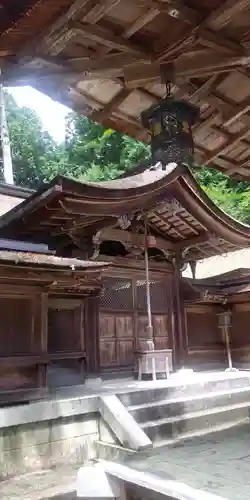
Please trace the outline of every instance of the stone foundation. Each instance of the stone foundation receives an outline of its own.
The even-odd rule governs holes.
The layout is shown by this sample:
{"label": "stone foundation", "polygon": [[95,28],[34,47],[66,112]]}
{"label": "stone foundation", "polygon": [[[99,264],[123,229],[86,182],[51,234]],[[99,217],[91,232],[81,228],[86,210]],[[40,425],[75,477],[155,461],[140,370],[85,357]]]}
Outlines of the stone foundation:
{"label": "stone foundation", "polygon": [[60,418],[59,419],[2,428],[0,431],[0,475],[1,479],[11,476],[22,474],[27,472],[59,466],[79,463],[80,465],[84,460],[96,458],[96,449],[95,442],[99,439],[100,433],[100,419],[97,413]]}

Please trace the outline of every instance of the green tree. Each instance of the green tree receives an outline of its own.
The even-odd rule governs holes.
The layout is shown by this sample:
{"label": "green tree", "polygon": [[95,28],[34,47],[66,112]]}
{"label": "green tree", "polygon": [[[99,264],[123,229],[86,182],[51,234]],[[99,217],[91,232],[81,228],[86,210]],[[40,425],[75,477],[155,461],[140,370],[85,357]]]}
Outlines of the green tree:
{"label": "green tree", "polygon": [[67,173],[65,152],[63,146],[58,146],[49,134],[43,130],[42,124],[39,118],[33,110],[25,107],[18,107],[13,98],[8,93],[6,96],[6,104],[8,124],[11,143],[11,148],[13,163],[14,180],[17,185],[25,186],[36,189],[43,182],[47,182],[59,172]]}
{"label": "green tree", "polygon": [[[67,120],[66,149],[69,163],[76,166],[78,173],[77,178],[90,175],[92,180],[100,180],[117,177],[134,166],[140,161],[149,155],[149,148],[145,145],[128,137],[110,129],[105,129],[102,125],[92,122],[86,117],[78,115],[74,113],[70,113]],[[93,178],[96,174],[96,179]]]}

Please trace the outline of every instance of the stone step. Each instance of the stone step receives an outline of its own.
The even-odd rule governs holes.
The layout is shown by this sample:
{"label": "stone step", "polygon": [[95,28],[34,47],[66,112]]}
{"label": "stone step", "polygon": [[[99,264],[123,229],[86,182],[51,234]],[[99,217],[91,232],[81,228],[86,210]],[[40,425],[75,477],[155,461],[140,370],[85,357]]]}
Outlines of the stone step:
{"label": "stone step", "polygon": [[143,423],[147,421],[155,420],[170,417],[182,416],[187,413],[192,413],[215,408],[225,407],[228,405],[249,403],[250,407],[250,388],[248,389],[234,389],[233,391],[223,392],[212,392],[202,395],[198,394],[198,396],[173,399],[166,399],[138,405],[131,406],[127,408],[134,418],[139,423]]}
{"label": "stone step", "polygon": [[125,447],[114,444],[109,443],[104,441],[99,440],[95,443],[97,454],[97,458],[99,459],[112,460],[116,461],[119,460],[124,460],[130,457],[139,456],[142,452],[126,448]]}
{"label": "stone step", "polygon": [[154,388],[142,389],[120,394],[118,396],[121,401],[126,407],[130,406],[139,405],[170,399],[174,399],[188,397],[195,397],[199,395],[201,397],[210,392],[228,392],[237,389],[250,388],[250,374],[246,375],[241,372],[237,372],[233,374],[222,374],[216,377],[207,379],[200,374],[190,378],[187,384],[177,379],[179,377],[169,379],[168,383],[169,383],[168,387],[162,386]]}
{"label": "stone step", "polygon": [[[215,435],[218,433],[239,427],[241,427],[246,424],[250,423],[249,417],[241,419],[232,421],[225,422],[221,424],[216,425],[211,428],[208,428],[191,432],[184,433],[174,437],[170,438],[163,439],[154,443],[153,451],[156,448],[166,446],[175,446],[180,444],[184,442],[184,444],[191,441],[196,440],[194,439],[204,437],[206,436]],[[140,455],[142,454],[137,454]]]}
{"label": "stone step", "polygon": [[199,432],[202,434],[204,430],[209,429],[211,433],[216,426],[225,424],[228,422],[232,423],[242,420],[249,419],[249,412],[250,403],[229,405],[225,407],[211,409],[198,412],[187,413],[180,416],[169,417],[142,423],[141,426],[144,431],[153,442],[154,443],[160,442],[169,438],[173,438],[183,434],[190,434]]}

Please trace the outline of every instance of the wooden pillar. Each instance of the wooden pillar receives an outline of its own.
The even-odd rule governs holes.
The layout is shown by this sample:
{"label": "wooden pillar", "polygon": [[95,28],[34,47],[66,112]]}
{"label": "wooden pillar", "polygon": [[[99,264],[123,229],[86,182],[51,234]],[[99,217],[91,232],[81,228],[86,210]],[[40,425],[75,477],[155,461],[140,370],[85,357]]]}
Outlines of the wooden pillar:
{"label": "wooden pillar", "polygon": [[[39,345],[38,346],[38,351],[43,355],[47,356],[48,338],[48,293],[44,291],[41,295],[37,296],[37,305],[38,309],[37,322],[35,330],[40,332],[40,337],[38,341]],[[43,394],[47,389],[47,362],[38,364],[38,382],[40,389]]]}
{"label": "wooden pillar", "polygon": [[87,375],[94,376],[100,376],[100,350],[99,327],[99,317],[100,299],[99,295],[97,295],[86,298],[85,307],[85,341],[87,361]]}
{"label": "wooden pillar", "polygon": [[181,273],[180,266],[180,261],[176,258],[173,263],[174,263],[174,272],[173,281],[174,297],[173,301],[174,317],[174,331],[176,351],[175,354],[175,368],[178,369],[185,367],[187,361],[188,349],[187,336],[185,316],[184,303],[181,295],[180,286]]}
{"label": "wooden pillar", "polygon": [[169,343],[168,347],[172,350],[172,354],[173,364],[174,370],[178,363],[177,356],[177,341],[176,336],[175,313],[175,302],[174,298],[175,292],[175,287],[174,276],[173,274],[169,280],[167,292],[168,302],[167,320],[168,324],[168,335]]}

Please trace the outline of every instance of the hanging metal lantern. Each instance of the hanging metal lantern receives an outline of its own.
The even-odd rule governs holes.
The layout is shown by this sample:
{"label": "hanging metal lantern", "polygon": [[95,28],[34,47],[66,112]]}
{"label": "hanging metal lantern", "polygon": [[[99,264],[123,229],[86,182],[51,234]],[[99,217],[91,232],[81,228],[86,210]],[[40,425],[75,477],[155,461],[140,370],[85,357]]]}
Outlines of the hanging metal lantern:
{"label": "hanging metal lantern", "polygon": [[192,127],[199,117],[199,108],[185,101],[175,100],[168,91],[166,98],[158,104],[152,106],[141,114],[141,120],[143,127],[148,129],[151,133],[151,147],[152,159],[154,163],[160,162],[164,165],[171,163],[178,163],[189,162],[194,153],[194,148],[192,132]]}

